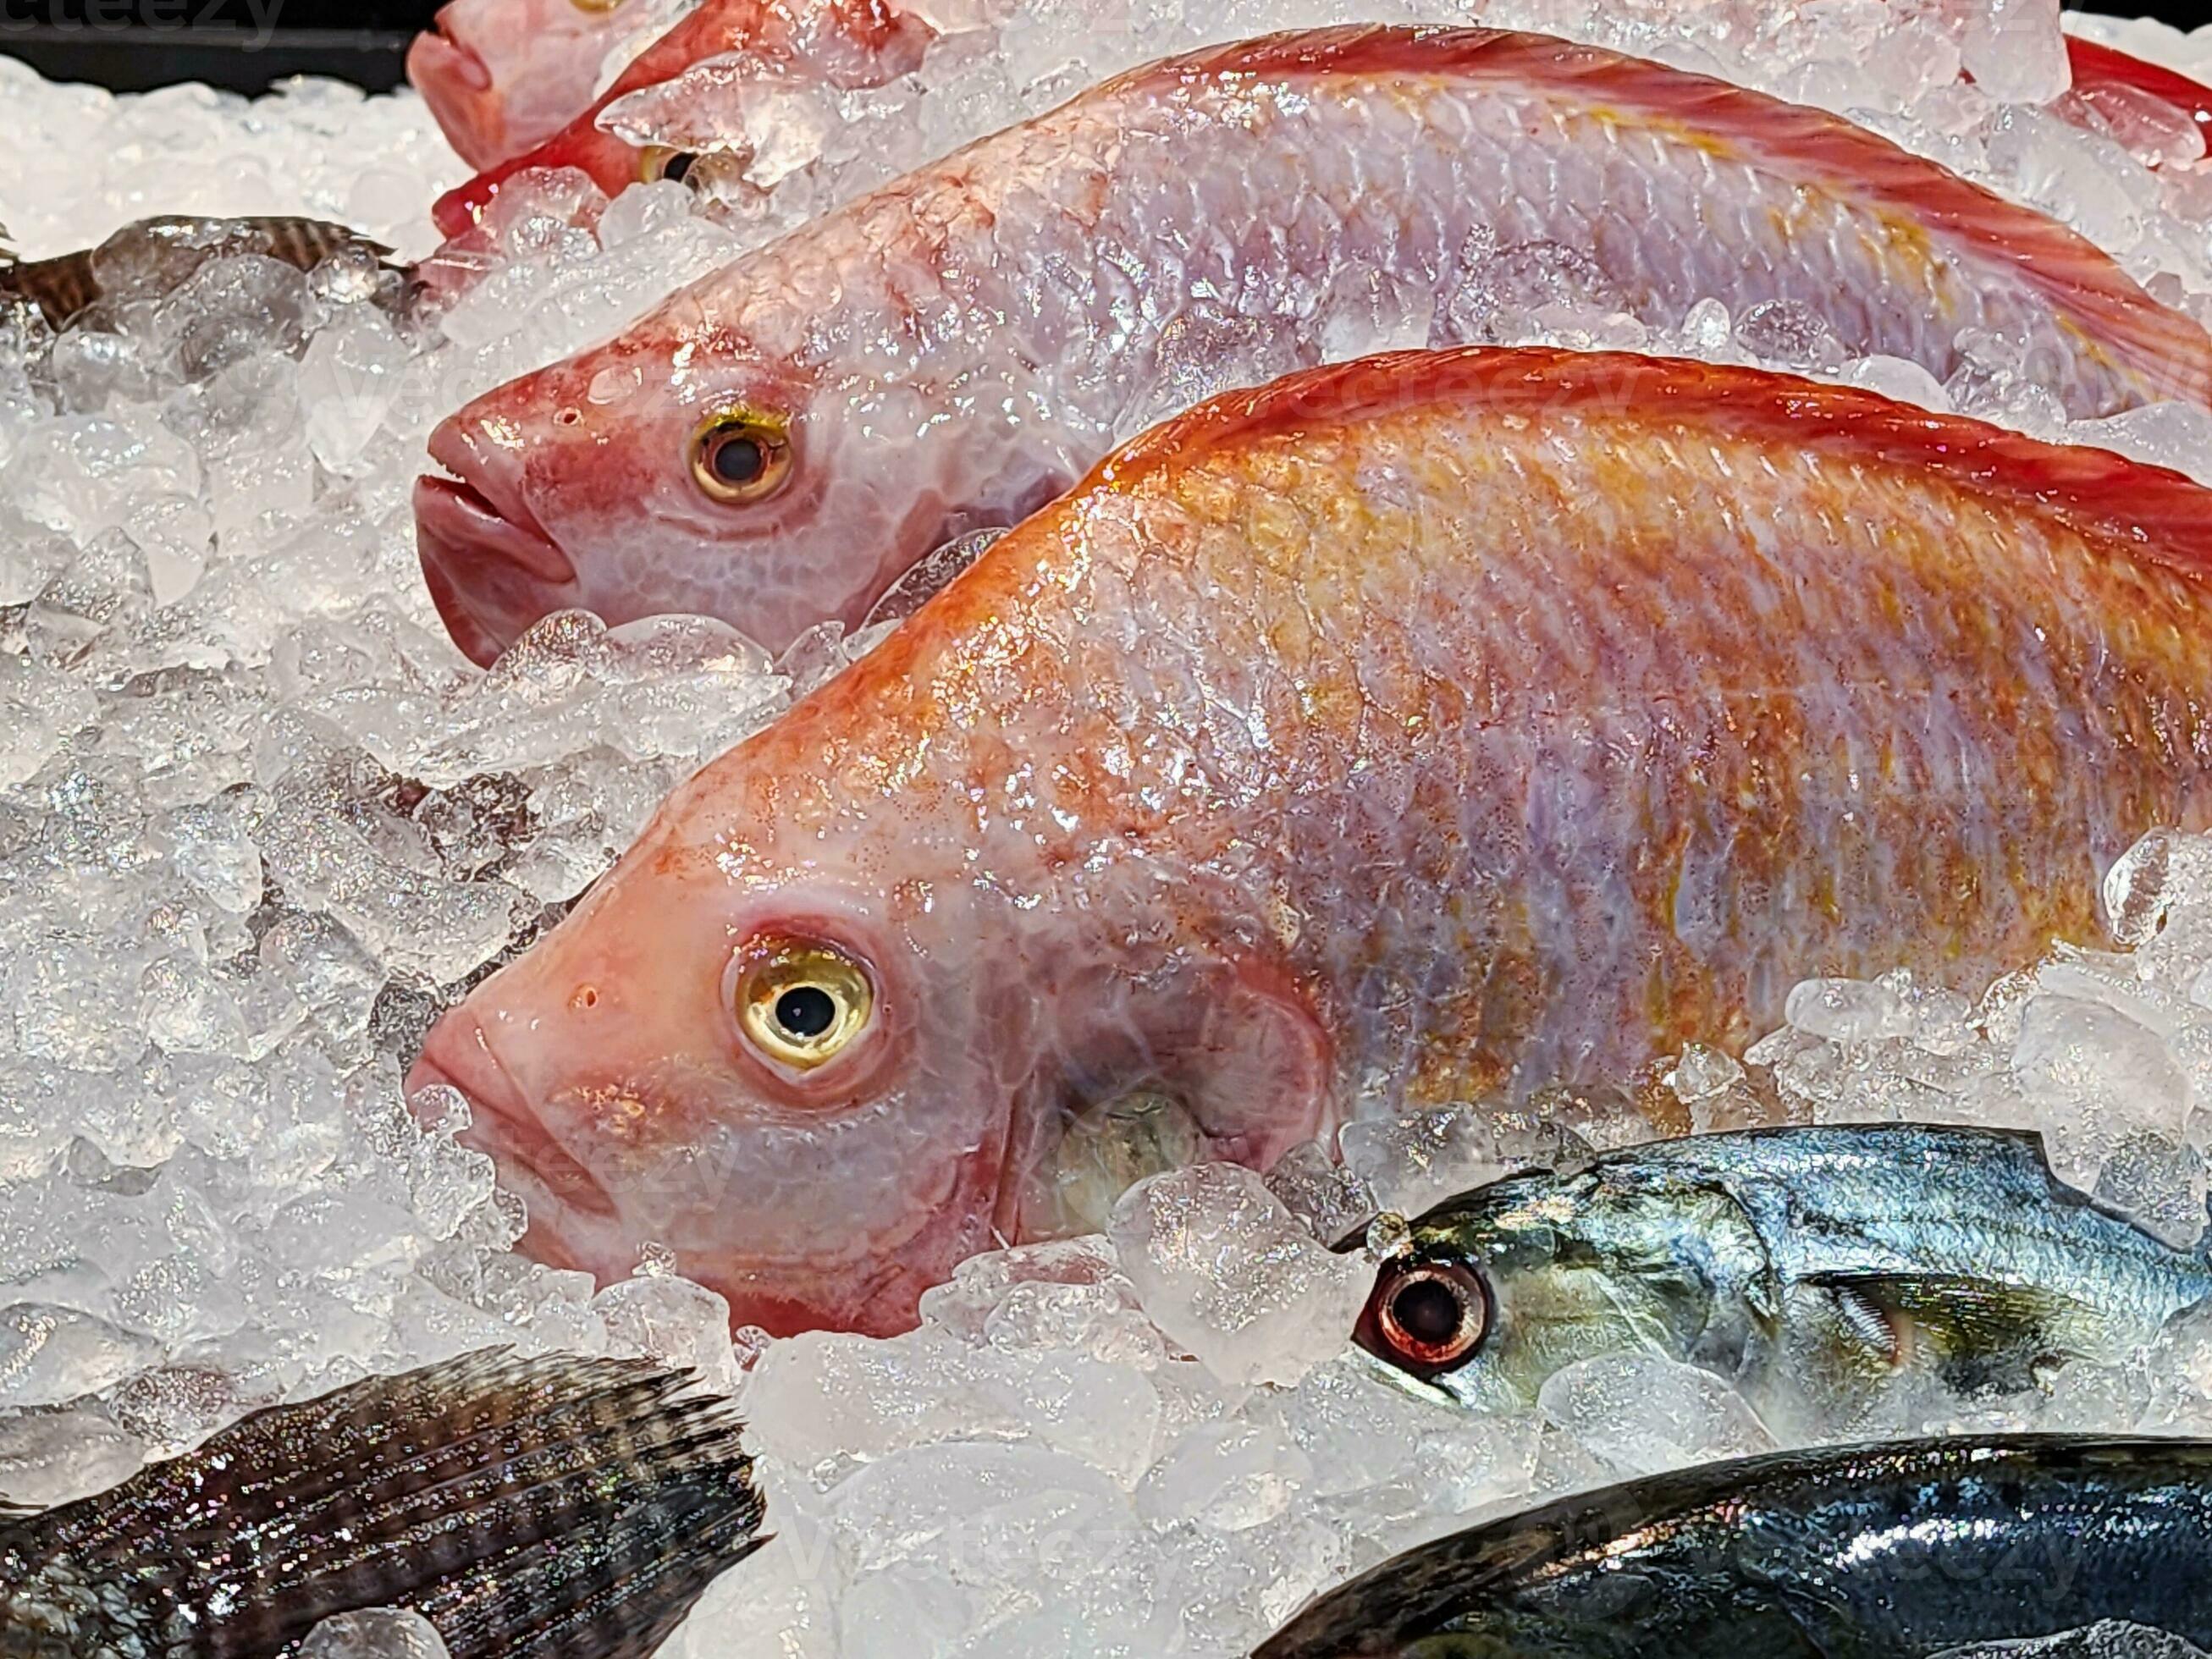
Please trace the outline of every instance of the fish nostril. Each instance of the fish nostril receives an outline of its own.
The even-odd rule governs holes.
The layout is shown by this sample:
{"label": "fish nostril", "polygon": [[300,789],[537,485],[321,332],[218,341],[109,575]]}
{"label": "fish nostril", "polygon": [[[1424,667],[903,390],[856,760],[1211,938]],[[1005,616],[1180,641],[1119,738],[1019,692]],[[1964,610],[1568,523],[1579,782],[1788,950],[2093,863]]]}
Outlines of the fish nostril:
{"label": "fish nostril", "polygon": [[571,1006],[580,1012],[588,1012],[597,1007],[599,999],[599,994],[595,987],[586,985],[578,988],[572,999]]}

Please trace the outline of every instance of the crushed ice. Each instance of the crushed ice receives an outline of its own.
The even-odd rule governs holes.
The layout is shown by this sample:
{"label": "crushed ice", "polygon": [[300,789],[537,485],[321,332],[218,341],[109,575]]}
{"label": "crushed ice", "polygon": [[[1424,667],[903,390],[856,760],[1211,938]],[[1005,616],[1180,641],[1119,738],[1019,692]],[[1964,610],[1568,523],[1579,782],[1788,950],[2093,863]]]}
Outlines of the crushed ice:
{"label": "crushed ice", "polygon": [[[259,260],[218,260],[174,294],[149,285],[58,343],[27,314],[0,319],[0,1492],[40,1503],[100,1488],[259,1405],[486,1345],[659,1355],[743,1389],[778,1540],[715,1589],[673,1651],[690,1656],[1236,1655],[1310,1594],[1416,1539],[1550,1492],[1772,1443],[1768,1429],[1717,1378],[1644,1355],[1583,1362],[1517,1416],[1453,1413],[1391,1386],[1341,1342],[1365,1270],[1323,1246],[1510,1169],[1691,1127],[1902,1116],[2042,1127],[2061,1173],[2178,1242],[2202,1230],[2212,1149],[2212,840],[2149,837],[2106,883],[2113,939],[2063,948],[1974,997],[1893,975],[1800,986],[1784,1027],[1741,1057],[1693,1048],[1665,1069],[1658,1100],[1607,1091],[1364,1121],[1260,1178],[1218,1168],[1167,1176],[1126,1197],[1106,1234],[969,1261],[904,1337],[727,1337],[725,1305],[643,1250],[637,1277],[605,1290],[512,1253],[524,1219],[483,1159],[458,1146],[459,1098],[403,1111],[399,1072],[435,1009],[550,922],[627,844],[667,787],[849,656],[834,633],[809,637],[779,665],[717,623],[552,618],[486,676],[443,640],[416,573],[407,494],[428,424],[468,394],[605,334],[678,281],[870,181],[884,157],[940,149],[1145,55],[1307,17],[1272,0],[1079,9],[930,0],[951,33],[911,82],[862,94],[739,89],[739,115],[774,107],[780,147],[607,203],[573,174],[516,191],[426,274],[452,303],[435,323],[394,322],[344,264],[303,276]],[[2169,111],[2114,102],[2093,134],[2021,103],[2061,92],[2050,7],[1840,1],[1820,10],[1497,0],[1482,18],[1571,32],[1856,112],[1922,150],[2073,216],[2170,297],[2200,308],[2212,283],[2212,180]],[[459,174],[418,104],[306,82],[253,106],[190,88],[137,100],[50,85],[0,60],[19,141],[0,164],[0,211],[30,257],[88,245],[142,213],[301,211],[343,219],[417,254],[429,197]],[[1492,264],[1444,323],[1488,337],[1615,344],[1778,363],[2060,434],[2057,410],[2010,376],[2002,339],[1947,386],[1895,360],[1848,361],[1802,315],[1705,302],[1663,337],[1608,311],[1570,269],[1525,249]],[[1894,1423],[2212,1431],[2212,1316],[2192,1314],[2144,1354],[2103,1355],[2019,1400],[1897,1401]],[[1163,408],[1263,368],[1272,349],[1194,313],[1153,374]],[[2162,406],[2076,434],[2212,476],[2212,431],[2202,413]],[[1335,354],[1419,341],[1438,324],[1355,282],[1322,324]],[[435,1654],[404,1620],[326,1625],[312,1650],[345,1656]],[[2185,68],[2212,62],[2212,40],[2098,20],[2078,25]],[[2106,1627],[1994,1655],[2185,1652]],[[1907,31],[1913,50],[1863,50],[1881,23]]]}

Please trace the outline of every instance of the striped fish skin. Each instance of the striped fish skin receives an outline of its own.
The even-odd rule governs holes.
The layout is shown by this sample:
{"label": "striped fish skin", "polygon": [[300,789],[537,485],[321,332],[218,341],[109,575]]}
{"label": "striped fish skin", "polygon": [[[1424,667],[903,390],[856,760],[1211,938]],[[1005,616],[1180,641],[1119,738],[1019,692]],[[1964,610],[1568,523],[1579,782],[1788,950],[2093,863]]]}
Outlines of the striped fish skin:
{"label": "striped fish skin", "polygon": [[1408,1248],[1381,1266],[1358,1340],[1413,1389],[1480,1409],[1528,1407],[1550,1375],[1581,1359],[1637,1349],[1701,1365],[1729,1378],[1778,1431],[1830,1437],[1902,1376],[1935,1381],[1966,1396],[2024,1390],[2066,1359],[2123,1355],[2151,1341],[2172,1316],[2212,1294],[2212,1268],[2202,1256],[2166,1244],[2055,1178],[2036,1135],[1906,1122],[1717,1133],[1627,1147],[1572,1170],[1522,1171],[1440,1203],[1411,1224]]}
{"label": "striped fish skin", "polygon": [[635,60],[606,91],[559,128],[495,164],[482,163],[479,175],[440,198],[433,208],[433,220],[447,237],[464,236],[514,176],[531,170],[574,167],[585,173],[611,198],[639,180],[659,179],[669,157],[656,157],[597,125],[607,106],[633,92],[669,81],[705,59],[740,54],[786,76],[812,77],[847,88],[884,85],[916,68],[934,31],[896,0],[702,0],[697,9]]}
{"label": "striped fish skin", "polygon": [[639,26],[635,14],[649,9],[650,0],[449,0],[410,46],[406,64],[408,79],[422,98],[457,154],[475,168],[487,169],[520,155],[550,138],[592,105],[603,66],[610,54]]}
{"label": "striped fish skin", "polygon": [[[1000,542],[855,667],[696,775],[566,921],[435,1027],[415,1084],[453,1082],[475,1102],[474,1137],[531,1207],[530,1249],[615,1278],[651,1237],[756,1324],[895,1329],[959,1259],[1040,1225],[1025,1206],[1067,1123],[1133,1089],[1158,1088],[1186,1105],[1215,1155],[1262,1164],[1362,1103],[1381,1110],[1631,1075],[1691,1040],[1731,1046],[1775,1024],[1796,980],[1899,966],[1969,987],[2096,926],[2099,873],[2150,826],[2212,824],[2212,495],[2179,475],[1781,375],[1641,356],[1474,349],[1377,358],[1218,399],[1139,440]],[[811,1070],[785,1067],[739,1006],[756,962],[789,938],[858,963],[873,1012]]]}
{"label": "striped fish skin", "polygon": [[1577,1495],[1418,1547],[1320,1598],[1256,1650],[1253,1659],[1705,1659],[1727,1652],[1771,1659],[1923,1659],[1962,1644],[2045,1636],[2114,1620],[2172,1632],[2200,1646],[2212,1644],[2212,1443],[2183,1439],[2014,1435],[1833,1447],[1700,1466]]}
{"label": "striped fish skin", "polygon": [[[676,610],[717,616],[775,649],[825,617],[857,624],[878,594],[930,549],[975,526],[1013,523],[1093,465],[1151,398],[1154,369],[1234,342],[1237,362],[1279,356],[1279,371],[1319,358],[1324,317],[1379,283],[1450,343],[1470,321],[1464,296],[1506,265],[1537,266],[1656,325],[1674,325],[1698,298],[1803,306],[1850,349],[1912,358],[1942,378],[1955,368],[1960,331],[1990,329],[2030,342],[2029,369],[2084,416],[2165,397],[2202,401],[2212,380],[2212,343],[2196,323],[2160,306],[2080,237],[1832,116],[1595,48],[1508,32],[1364,27],[1274,35],[1139,69],[847,205],[680,292],[617,340],[487,393],[437,429],[429,453],[451,476],[417,487],[418,541],[429,585],[457,643],[484,662],[547,611],[579,605],[616,622]],[[729,500],[702,483],[696,463],[704,423],[731,411],[788,435],[781,487]]]}
{"label": "striped fish skin", "polygon": [[326,1616],[386,1605],[413,1608],[437,1627],[455,1659],[646,1659],[717,1575],[758,1547],[763,1509],[728,1403],[688,1392],[691,1378],[643,1362],[552,1358],[521,1361],[488,1352],[253,1414],[186,1455],[151,1467],[111,1492],[34,1516],[0,1518],[0,1651],[29,1659],[143,1655],[170,1659],[278,1659]]}
{"label": "striped fish skin", "polygon": [[221,218],[166,216],[134,222],[118,230],[97,248],[40,260],[0,264],[0,295],[14,295],[36,304],[52,329],[65,330],[102,300],[117,281],[133,282],[151,268],[160,273],[162,293],[181,284],[201,263],[218,258],[258,253],[308,271],[338,252],[357,248],[380,263],[391,260],[392,250],[337,223],[294,217]]}

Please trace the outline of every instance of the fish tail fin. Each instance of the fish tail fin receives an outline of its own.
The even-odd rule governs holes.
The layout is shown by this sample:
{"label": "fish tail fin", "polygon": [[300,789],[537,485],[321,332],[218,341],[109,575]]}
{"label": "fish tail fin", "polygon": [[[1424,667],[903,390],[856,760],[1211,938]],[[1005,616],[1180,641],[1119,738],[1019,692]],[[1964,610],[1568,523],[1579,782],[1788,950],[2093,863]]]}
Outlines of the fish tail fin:
{"label": "fish tail fin", "polygon": [[177,1659],[240,1659],[283,1650],[327,1615],[383,1605],[411,1607],[436,1625],[456,1659],[511,1659],[586,1651],[606,1659],[643,1659],[678,1622],[714,1577],[759,1546],[763,1507],[730,1403],[692,1392],[692,1376],[641,1362],[555,1358],[522,1361],[493,1352],[395,1377],[371,1379],[312,1401],[258,1412],[185,1457],[154,1466],[113,1491],[0,1529],[0,1555],[25,1589],[0,1597],[0,1630],[78,1620],[79,1652],[138,1644]]}

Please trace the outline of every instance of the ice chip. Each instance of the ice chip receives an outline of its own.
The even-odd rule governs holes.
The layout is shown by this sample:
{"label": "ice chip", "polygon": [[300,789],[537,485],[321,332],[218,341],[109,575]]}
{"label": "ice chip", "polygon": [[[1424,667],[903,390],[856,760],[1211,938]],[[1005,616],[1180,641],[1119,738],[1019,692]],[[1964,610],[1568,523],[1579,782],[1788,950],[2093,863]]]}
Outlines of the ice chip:
{"label": "ice chip", "polygon": [[1225,1382],[1290,1383],[1343,1350],[1367,1292],[1368,1269],[1357,1255],[1337,1255],[1318,1243],[1249,1170],[1231,1164],[1206,1164],[1163,1174],[1133,1188],[1116,1207],[1107,1231],[1147,1314],[1166,1333]]}
{"label": "ice chip", "polygon": [[2069,88],[2070,76],[2060,22],[2060,0],[1985,0],[1971,9],[1971,20],[1961,44],[1962,65],[1988,97],[2008,102],[2042,104],[2054,100]]}
{"label": "ice chip", "polygon": [[381,313],[368,307],[349,309],[316,335],[300,366],[299,392],[307,415],[307,434],[309,444],[325,469],[346,476],[362,470],[364,451],[396,404],[410,354]]}
{"label": "ice chip", "polygon": [[298,1647],[298,1659],[447,1659],[447,1648],[434,1626],[417,1613],[402,1609],[371,1609],[337,1614],[317,1623]]}
{"label": "ice chip", "polygon": [[1540,1391],[1538,1407],[1547,1421],[1573,1434],[1600,1459],[1626,1473],[1645,1474],[1771,1450],[1775,1443],[1752,1408],[1725,1380],[1705,1370],[1650,1354],[1624,1353],[1579,1360],[1549,1376]]}
{"label": "ice chip", "polygon": [[[738,1372],[730,1338],[730,1309],[725,1297],[673,1274],[653,1273],[610,1285],[597,1296],[592,1305],[605,1322],[608,1338],[619,1352],[634,1353],[696,1373],[705,1388],[725,1395],[734,1390]],[[490,1170],[481,1171],[484,1192],[489,1193]]]}
{"label": "ice chip", "polygon": [[77,1309],[18,1302],[0,1310],[0,1407],[33,1407],[64,1403],[109,1389],[159,1356],[160,1345],[145,1334],[123,1328]]}
{"label": "ice chip", "polygon": [[1138,1495],[1138,1511],[1158,1528],[1193,1521],[1218,1532],[1241,1532],[1284,1516],[1312,1478],[1311,1461],[1279,1430],[1265,1425],[1228,1423],[1202,1426],[1184,1436],[1148,1474]]}

